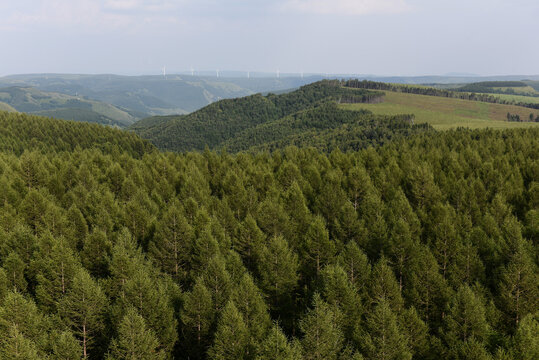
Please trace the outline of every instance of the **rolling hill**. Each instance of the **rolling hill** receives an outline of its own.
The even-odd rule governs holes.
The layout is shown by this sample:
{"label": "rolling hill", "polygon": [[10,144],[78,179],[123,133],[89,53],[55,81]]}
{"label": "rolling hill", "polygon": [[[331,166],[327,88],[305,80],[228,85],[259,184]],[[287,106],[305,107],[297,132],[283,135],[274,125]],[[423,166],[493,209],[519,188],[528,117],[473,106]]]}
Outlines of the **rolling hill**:
{"label": "rolling hill", "polygon": [[[266,96],[258,95],[236,99],[219,101],[189,115],[152,117],[139,121],[129,128],[161,149],[176,151],[203,150],[207,145],[210,149],[225,148],[231,151],[256,150],[274,150],[289,145],[312,146],[329,151],[337,146],[342,150],[362,148],[368,144],[379,144],[398,136],[429,130],[430,126],[440,130],[459,127],[486,128],[539,127],[539,122],[527,122],[531,115],[534,120],[539,116],[539,110],[520,106],[496,103],[501,100],[488,95],[481,97],[474,95],[425,87],[366,82],[347,82],[327,80],[304,86],[294,92],[278,95],[270,94]],[[508,113],[512,119],[518,117],[522,122],[508,121]],[[358,88],[364,85],[369,89]]]}
{"label": "rolling hill", "polygon": [[359,103],[378,102],[383,97],[383,93],[369,90],[345,89],[340,81],[330,81],[326,80],[301,87],[296,91],[280,95],[270,94],[264,96],[259,94],[237,99],[220,101],[188,115],[149,118],[136,123],[129,128],[161,149],[177,151],[202,150],[207,146],[212,149],[217,148],[226,148],[232,151],[239,151],[251,149],[275,149],[290,145],[313,146],[327,150],[338,147],[343,150],[360,148],[372,143],[382,143],[396,135],[400,135],[413,131],[422,131],[429,128],[412,125],[412,116],[377,116],[367,111],[342,111],[337,108],[336,102]]}
{"label": "rolling hill", "polygon": [[16,111],[39,115],[52,117],[69,120],[92,122],[107,125],[113,125],[121,127],[128,126],[144,115],[144,114],[131,111],[106,103],[89,99],[82,96],[74,96],[53,92],[46,92],[30,87],[24,87],[13,86],[5,88],[0,88],[0,101],[6,105],[1,108],[7,111]]}

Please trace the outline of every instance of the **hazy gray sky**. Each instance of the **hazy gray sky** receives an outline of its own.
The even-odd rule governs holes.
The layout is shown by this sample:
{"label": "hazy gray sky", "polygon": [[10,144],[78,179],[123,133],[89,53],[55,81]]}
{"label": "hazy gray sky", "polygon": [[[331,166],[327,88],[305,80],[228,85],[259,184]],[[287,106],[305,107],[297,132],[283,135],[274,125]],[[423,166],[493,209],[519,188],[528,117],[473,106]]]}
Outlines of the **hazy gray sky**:
{"label": "hazy gray sky", "polygon": [[393,75],[419,75],[461,72],[485,75],[518,74],[539,74],[539,0],[221,0],[0,0],[0,75],[44,72],[150,74],[159,72],[164,64],[171,71],[187,70],[191,67],[203,70],[217,69],[262,71],[338,73]]}

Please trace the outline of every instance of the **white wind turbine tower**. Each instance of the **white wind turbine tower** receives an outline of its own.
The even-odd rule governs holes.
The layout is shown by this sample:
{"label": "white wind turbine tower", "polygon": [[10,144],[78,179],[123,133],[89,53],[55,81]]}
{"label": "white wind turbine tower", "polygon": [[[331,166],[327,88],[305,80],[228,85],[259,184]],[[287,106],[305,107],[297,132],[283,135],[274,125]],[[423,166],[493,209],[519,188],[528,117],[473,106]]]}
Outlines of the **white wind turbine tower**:
{"label": "white wind turbine tower", "polygon": [[194,76],[194,69],[192,65],[190,69],[191,73],[191,76]]}
{"label": "white wind turbine tower", "polygon": [[219,78],[220,74],[219,73],[219,69],[217,69],[216,72],[216,77]]}
{"label": "white wind turbine tower", "polygon": [[250,71],[247,71],[247,78],[250,79]]}
{"label": "white wind turbine tower", "polygon": [[278,68],[276,72],[276,77],[279,78],[280,78],[280,71]]}
{"label": "white wind turbine tower", "polygon": [[163,66],[162,70],[163,72],[163,76],[166,80],[166,66]]}

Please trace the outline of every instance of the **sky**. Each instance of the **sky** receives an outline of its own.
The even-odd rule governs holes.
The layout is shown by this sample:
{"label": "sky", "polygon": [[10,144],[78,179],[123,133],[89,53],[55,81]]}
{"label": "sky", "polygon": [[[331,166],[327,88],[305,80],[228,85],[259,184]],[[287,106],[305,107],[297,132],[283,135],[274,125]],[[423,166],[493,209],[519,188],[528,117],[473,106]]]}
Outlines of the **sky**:
{"label": "sky", "polygon": [[0,75],[31,73],[81,73],[158,74],[165,65],[169,73],[190,70],[226,70],[292,73],[366,74],[411,76],[462,73],[482,75],[539,75],[539,1],[535,0],[15,0],[0,0]]}

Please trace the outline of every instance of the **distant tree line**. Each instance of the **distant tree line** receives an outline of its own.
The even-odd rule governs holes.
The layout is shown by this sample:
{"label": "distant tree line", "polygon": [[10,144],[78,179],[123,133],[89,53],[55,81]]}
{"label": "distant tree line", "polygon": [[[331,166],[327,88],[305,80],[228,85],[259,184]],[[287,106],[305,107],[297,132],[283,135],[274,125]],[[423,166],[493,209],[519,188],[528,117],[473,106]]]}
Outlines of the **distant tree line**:
{"label": "distant tree line", "polygon": [[455,91],[468,92],[492,93],[496,94],[519,95],[535,97],[539,97],[539,94],[532,92],[517,92],[512,88],[520,88],[529,86],[526,83],[517,81],[503,81],[499,82],[483,82],[468,84],[458,88],[454,89]]}
{"label": "distant tree line", "polygon": [[423,87],[410,85],[394,84],[355,79],[357,80],[351,80],[343,81],[344,86],[353,88],[400,92],[422,95],[444,97],[451,98],[500,104],[515,105],[535,109],[539,109],[539,103],[529,103],[511,100],[502,99],[493,95],[471,92],[463,92],[456,90],[451,90],[439,89],[431,87]]}
{"label": "distant tree line", "polygon": [[371,104],[383,102],[384,100],[384,93],[374,93],[372,94],[361,94],[363,95],[347,94],[341,95],[338,100],[338,103],[350,104],[361,103],[367,103]]}
{"label": "distant tree line", "polygon": [[539,116],[538,114],[536,118],[533,113],[530,113],[529,117],[526,119],[520,117],[520,115],[516,114],[512,114],[508,112],[507,115],[507,121],[514,122],[539,122]]}

